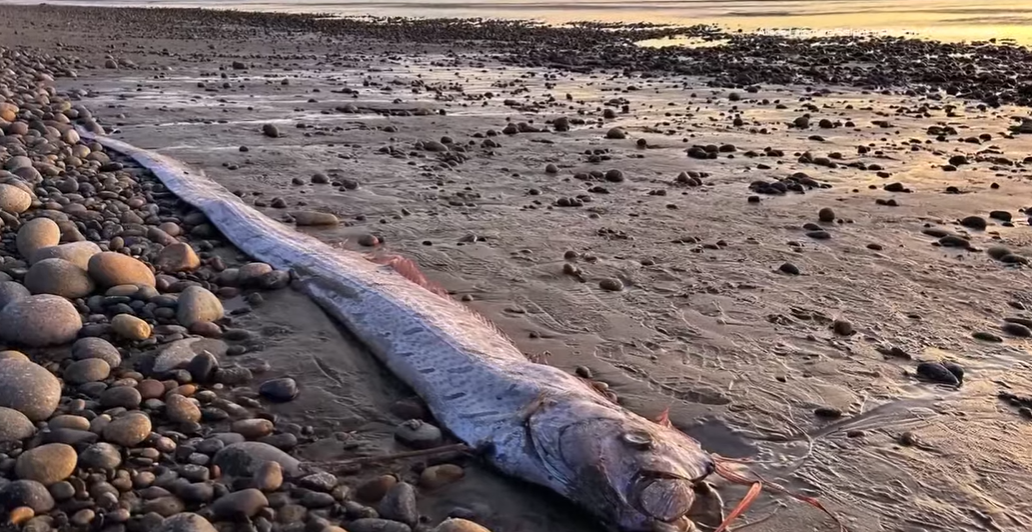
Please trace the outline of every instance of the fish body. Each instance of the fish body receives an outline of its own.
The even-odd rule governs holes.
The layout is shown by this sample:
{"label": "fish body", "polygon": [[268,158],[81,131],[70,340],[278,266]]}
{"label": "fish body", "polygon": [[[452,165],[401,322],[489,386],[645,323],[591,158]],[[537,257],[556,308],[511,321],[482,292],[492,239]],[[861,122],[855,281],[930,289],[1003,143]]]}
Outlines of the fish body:
{"label": "fish body", "polygon": [[377,263],[358,253],[338,249],[268,218],[207,177],[170,158],[105,136],[93,137],[104,146],[128,156],[153,172],[171,192],[204,213],[226,238],[250,256],[281,269],[292,270],[309,296],[361,340],[384,364],[423,399],[436,419],[461,441],[482,451],[481,455],[503,473],[548,488],[583,507],[611,529],[623,531],[687,530],[691,525],[686,516],[695,501],[696,485],[715,470],[713,460],[694,440],[671,427],[642,418],[607,399],[582,379],[550,366],[532,362],[502,333],[480,316],[454,300],[415,283],[392,266]]}

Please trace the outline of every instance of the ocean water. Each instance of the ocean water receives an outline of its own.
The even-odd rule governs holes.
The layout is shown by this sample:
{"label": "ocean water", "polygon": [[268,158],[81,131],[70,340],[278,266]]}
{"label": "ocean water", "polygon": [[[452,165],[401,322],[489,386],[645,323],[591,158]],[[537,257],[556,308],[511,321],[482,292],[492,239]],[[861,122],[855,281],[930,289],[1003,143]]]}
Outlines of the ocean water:
{"label": "ocean water", "polygon": [[[561,1],[533,0],[364,0],[349,1],[317,0],[226,0],[215,2],[208,0],[56,0],[47,3],[91,5],[203,7],[271,11],[331,13],[350,16],[469,17],[527,19],[556,24],[578,21],[673,23],[678,24],[715,23],[731,29],[762,30],[811,34],[862,32],[910,35],[953,41],[1000,39],[1032,45],[1032,0],[646,0],[634,2],[623,0],[583,0]],[[34,0],[0,0],[0,2],[39,3]]]}

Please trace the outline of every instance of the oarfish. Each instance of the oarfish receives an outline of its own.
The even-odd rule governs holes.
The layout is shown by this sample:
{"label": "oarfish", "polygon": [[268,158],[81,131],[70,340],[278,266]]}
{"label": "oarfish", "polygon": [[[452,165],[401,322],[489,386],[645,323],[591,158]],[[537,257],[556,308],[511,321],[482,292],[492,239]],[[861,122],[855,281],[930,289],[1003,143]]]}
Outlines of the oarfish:
{"label": "oarfish", "polygon": [[[501,472],[550,489],[589,511],[610,529],[626,532],[685,531],[693,526],[689,515],[700,494],[710,494],[704,481],[710,474],[727,472],[720,459],[704,451],[698,442],[668,424],[642,418],[608,399],[582,379],[552,366],[533,362],[487,320],[428,284],[412,263],[400,258],[376,262],[359,253],[338,249],[263,215],[214,181],[168,157],[111,138],[84,133],[106,147],[130,157],[156,175],[170,191],[205,214],[229,241],[251,256],[277,268],[292,270],[306,293],[366,345],[391,370],[423,399],[439,423]],[[730,514],[728,522],[745,508],[742,504]],[[756,484],[747,499],[752,500],[759,491]]]}

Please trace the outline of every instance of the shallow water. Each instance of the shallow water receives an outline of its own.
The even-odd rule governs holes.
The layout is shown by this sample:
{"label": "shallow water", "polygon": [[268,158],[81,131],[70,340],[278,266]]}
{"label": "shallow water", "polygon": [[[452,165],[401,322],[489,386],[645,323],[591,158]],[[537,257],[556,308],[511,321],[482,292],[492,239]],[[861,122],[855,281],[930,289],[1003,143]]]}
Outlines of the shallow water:
{"label": "shallow water", "polygon": [[[651,0],[630,3],[619,0],[579,0],[560,2],[537,0],[372,0],[360,1],[300,0],[289,1],[233,0],[218,2],[207,0],[55,0],[51,4],[130,6],[202,7],[270,11],[331,13],[350,16],[463,17],[530,19],[550,23],[564,23],[574,21],[639,22],[683,24],[712,23],[735,29],[773,31],[806,35],[841,34],[854,32],[920,36],[942,40],[965,40],[1012,39],[1023,44],[1032,44],[1032,2],[1025,0],[998,0],[982,3],[965,0],[916,0],[905,2],[886,0]],[[0,0],[0,3],[36,4],[40,2],[29,0]]]}

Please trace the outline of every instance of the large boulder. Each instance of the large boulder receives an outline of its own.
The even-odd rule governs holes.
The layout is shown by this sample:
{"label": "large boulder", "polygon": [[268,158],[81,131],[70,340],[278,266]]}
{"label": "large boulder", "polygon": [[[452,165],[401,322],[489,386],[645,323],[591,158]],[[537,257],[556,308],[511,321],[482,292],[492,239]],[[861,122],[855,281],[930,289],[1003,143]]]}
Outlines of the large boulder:
{"label": "large boulder", "polygon": [[58,245],[60,241],[61,233],[59,226],[56,222],[48,218],[41,217],[29,221],[22,225],[18,231],[16,238],[16,244],[18,251],[24,259],[29,260],[38,249]]}
{"label": "large boulder", "polygon": [[101,253],[101,250],[97,244],[89,241],[82,241],[41,248],[36,250],[31,257],[27,257],[31,264],[50,258],[58,258],[66,260],[74,264],[84,270],[88,269],[89,260],[95,255]]}
{"label": "large boulder", "polygon": [[265,462],[272,461],[279,463],[285,475],[290,476],[296,476],[300,470],[300,462],[282,450],[265,443],[245,441],[229,445],[218,451],[213,458],[213,464],[219,466],[223,474],[232,477],[253,477]]}
{"label": "large boulder", "polygon": [[65,344],[74,340],[82,327],[81,317],[73,304],[65,298],[54,295],[44,294],[31,296],[8,303],[0,313],[0,339],[12,343],[36,347]]}
{"label": "large boulder", "polygon": [[0,184],[0,210],[15,214],[19,214],[24,212],[31,206],[32,198],[29,193],[15,186],[8,184]]}
{"label": "large boulder", "polygon": [[155,287],[155,277],[146,264],[132,257],[114,252],[101,252],[91,257],[88,263],[88,272],[95,282],[106,287],[122,285],[142,285]]}
{"label": "large boulder", "polygon": [[86,297],[92,293],[95,287],[94,283],[86,271],[69,261],[59,258],[49,258],[37,262],[31,266],[24,280],[26,288],[33,294],[52,294],[71,299]]}
{"label": "large boulder", "polygon": [[18,411],[7,407],[0,407],[0,443],[4,442],[19,441],[32,437],[36,431],[34,424],[25,415]]}
{"label": "large boulder", "polygon": [[22,413],[31,421],[40,421],[48,419],[56,409],[61,397],[61,383],[56,377],[44,368],[29,361],[12,358],[0,360],[0,406],[12,409]]}
{"label": "large boulder", "polygon": [[178,299],[177,320],[184,326],[188,327],[200,322],[213,322],[223,317],[224,310],[221,301],[213,293],[202,287],[196,286],[190,286],[180,294]]}

